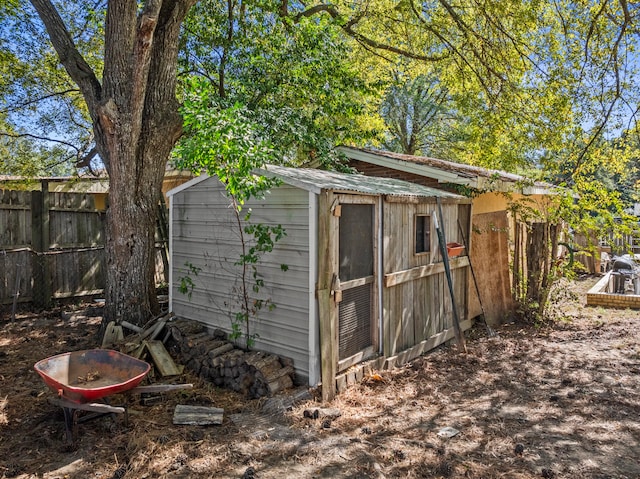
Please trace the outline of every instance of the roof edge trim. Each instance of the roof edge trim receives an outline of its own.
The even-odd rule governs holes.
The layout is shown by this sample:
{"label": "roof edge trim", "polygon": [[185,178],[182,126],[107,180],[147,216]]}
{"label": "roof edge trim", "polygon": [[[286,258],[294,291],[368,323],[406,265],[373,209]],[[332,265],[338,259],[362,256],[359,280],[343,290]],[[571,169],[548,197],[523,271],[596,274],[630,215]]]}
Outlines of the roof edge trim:
{"label": "roof edge trim", "polygon": [[168,191],[166,194],[167,197],[171,197],[178,193],[207,179],[211,177],[206,173],[202,172],[200,175]]}

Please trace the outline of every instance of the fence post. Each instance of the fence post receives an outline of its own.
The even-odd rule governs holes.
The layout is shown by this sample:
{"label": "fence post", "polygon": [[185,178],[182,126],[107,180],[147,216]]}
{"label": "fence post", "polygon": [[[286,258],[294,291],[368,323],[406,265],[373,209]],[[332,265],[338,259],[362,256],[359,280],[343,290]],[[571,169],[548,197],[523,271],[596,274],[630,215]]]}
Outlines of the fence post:
{"label": "fence post", "polygon": [[33,301],[35,306],[45,308],[49,307],[51,300],[51,280],[49,272],[49,257],[45,255],[37,253],[44,253],[48,251],[50,246],[49,229],[49,201],[48,180],[41,180],[41,191],[32,191],[31,203],[32,245],[32,249],[36,252],[33,256],[32,268],[33,274]]}

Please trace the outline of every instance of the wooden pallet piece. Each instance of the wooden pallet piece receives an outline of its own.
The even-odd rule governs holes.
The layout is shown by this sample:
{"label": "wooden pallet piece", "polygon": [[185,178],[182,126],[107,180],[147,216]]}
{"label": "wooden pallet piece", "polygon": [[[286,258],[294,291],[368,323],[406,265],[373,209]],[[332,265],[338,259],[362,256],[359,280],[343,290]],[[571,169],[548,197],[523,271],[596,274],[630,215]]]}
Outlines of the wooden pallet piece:
{"label": "wooden pallet piece", "polygon": [[157,340],[150,340],[148,341],[144,341],[143,344],[149,352],[157,370],[159,371],[162,376],[172,376],[182,374],[183,368],[176,365],[161,341]]}
{"label": "wooden pallet piece", "polygon": [[121,325],[116,325],[115,321],[110,321],[107,325],[103,338],[101,346],[103,348],[109,347],[115,344],[124,340],[124,335],[123,330]]}

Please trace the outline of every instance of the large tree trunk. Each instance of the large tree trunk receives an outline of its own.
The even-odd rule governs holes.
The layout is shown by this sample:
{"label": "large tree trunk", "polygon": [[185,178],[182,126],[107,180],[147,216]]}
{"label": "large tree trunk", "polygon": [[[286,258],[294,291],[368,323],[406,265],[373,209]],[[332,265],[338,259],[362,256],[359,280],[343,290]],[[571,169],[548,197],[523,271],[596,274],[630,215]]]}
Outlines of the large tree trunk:
{"label": "large tree trunk", "polygon": [[175,98],[179,29],[194,0],[146,0],[139,11],[137,0],[112,0],[108,2],[105,30],[104,70],[101,83],[77,50],[62,20],[50,0],[31,0],[45,26],[62,63],[71,77],[80,87],[92,118],[97,148],[109,174],[110,188],[107,216],[106,257],[107,268],[105,322],[126,320],[135,324],[145,322],[157,309],[154,280],[155,268],[155,233],[158,202],[167,159],[181,132],[182,123]]}
{"label": "large tree trunk", "polygon": [[[148,161],[146,167],[142,169],[140,177],[146,179],[133,193],[128,187],[126,181],[121,181],[116,177],[110,180],[109,208],[107,212],[106,245],[106,261],[105,322],[112,320],[119,322],[124,319],[135,324],[140,324],[146,321],[158,308],[155,292],[154,276],[155,272],[155,232],[158,198],[161,182],[154,178],[155,172],[150,171],[151,166]],[[164,162],[156,161],[156,171],[164,171]]]}
{"label": "large tree trunk", "polygon": [[[175,95],[178,40],[180,25],[191,3],[166,2],[148,2],[136,29],[134,13],[134,28],[119,20],[122,14],[120,2],[110,2],[107,17],[105,60],[104,97],[115,100],[116,109],[106,108],[102,110],[107,117],[103,123],[120,125],[111,131],[105,131],[109,150],[110,204],[107,220],[107,279],[105,321],[125,319],[135,324],[143,323],[158,310],[154,284],[155,262],[155,232],[159,197],[167,159],[180,134],[182,124]],[[128,55],[122,55],[122,45],[131,43]]]}

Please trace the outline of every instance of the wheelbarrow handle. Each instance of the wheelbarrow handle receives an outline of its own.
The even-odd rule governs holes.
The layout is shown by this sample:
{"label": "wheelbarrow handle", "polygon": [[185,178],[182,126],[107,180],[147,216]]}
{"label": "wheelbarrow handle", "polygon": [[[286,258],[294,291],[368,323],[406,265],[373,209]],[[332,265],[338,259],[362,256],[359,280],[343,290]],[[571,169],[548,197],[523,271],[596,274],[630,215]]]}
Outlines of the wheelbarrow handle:
{"label": "wheelbarrow handle", "polygon": [[79,410],[104,414],[111,413],[118,413],[120,414],[125,412],[125,407],[119,407],[101,403],[80,403],[73,401],[71,401],[63,397],[59,398],[49,398],[50,403],[61,407],[73,410]]}

